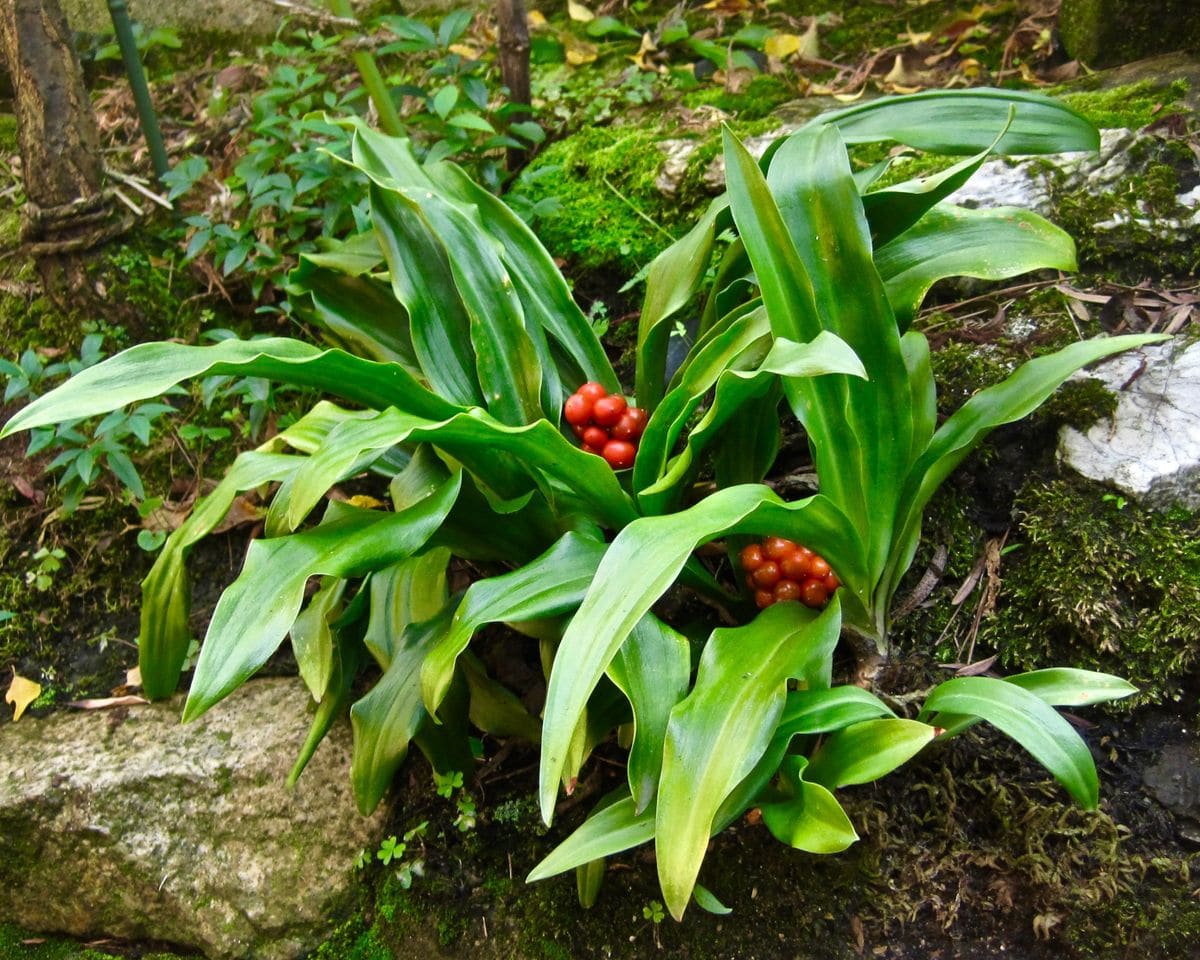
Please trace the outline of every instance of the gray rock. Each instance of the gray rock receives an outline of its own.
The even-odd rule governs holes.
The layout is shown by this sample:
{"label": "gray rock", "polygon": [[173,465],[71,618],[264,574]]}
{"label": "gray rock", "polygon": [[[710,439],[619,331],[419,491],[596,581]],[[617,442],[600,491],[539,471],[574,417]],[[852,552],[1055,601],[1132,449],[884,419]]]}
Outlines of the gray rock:
{"label": "gray rock", "polygon": [[1200,510],[1200,341],[1188,345],[1174,341],[1119,355],[1089,373],[1117,392],[1120,399],[1113,421],[1097,423],[1085,433],[1065,427],[1060,438],[1059,455],[1066,464],[1084,476],[1108,484],[1150,506],[1164,509],[1176,504]]}
{"label": "gray rock", "polygon": [[1143,782],[1154,798],[1180,820],[1179,831],[1182,837],[1194,843],[1200,842],[1200,745],[1193,739],[1169,743],[1163,746],[1154,763],[1142,772]]}
{"label": "gray rock", "polygon": [[179,724],[179,703],[24,719],[0,727],[0,919],[38,932],[164,940],[197,948],[212,957],[292,958],[311,950],[326,936],[351,897],[355,873],[352,863],[361,849],[377,844],[386,812],[363,819],[355,809],[348,777],[350,737],[348,726],[336,726],[292,791],[283,784],[308,729],[307,692],[299,680],[270,679],[250,682],[193,724]]}
{"label": "gray rock", "polygon": [[1058,22],[1064,45],[1071,56],[1093,67],[1104,67],[1127,63],[1153,54],[1183,49],[1200,50],[1200,9],[1193,0],[1063,0]]}

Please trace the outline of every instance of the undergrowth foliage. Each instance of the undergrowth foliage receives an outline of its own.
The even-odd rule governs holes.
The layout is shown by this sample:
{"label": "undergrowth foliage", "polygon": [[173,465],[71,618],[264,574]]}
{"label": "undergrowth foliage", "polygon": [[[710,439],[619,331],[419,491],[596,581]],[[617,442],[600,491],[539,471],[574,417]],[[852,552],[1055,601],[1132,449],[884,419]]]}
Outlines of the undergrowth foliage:
{"label": "undergrowth foliage", "polygon": [[[542,818],[551,821],[560,785],[570,791],[592,749],[632,723],[627,782],[529,876],[532,881],[576,868],[582,901],[594,900],[606,856],[653,842],[665,908],[678,919],[692,899],[710,911],[724,908],[695,881],[711,836],[752,807],[781,842],[815,853],[838,853],[858,837],[835,792],[880,778],[926,747],[984,719],[1022,744],[1084,808],[1096,806],[1098,782],[1089,748],[1055,709],[1128,696],[1133,687],[1107,674],[1051,668],[1008,678],[960,677],[937,686],[910,720],[861,686],[834,683],[833,654],[841,636],[855,637],[864,668],[887,652],[891,599],[917,548],[923,509],[946,477],[992,428],[1027,415],[1077,368],[1158,338],[1136,335],[1081,342],[1030,362],[971,398],[939,425],[927,341],[907,325],[932,283],[950,275],[1000,278],[1040,267],[1072,268],[1075,247],[1064,233],[1025,210],[963,211],[945,201],[992,154],[1094,149],[1097,131],[1069,110],[1038,95],[979,90],[921,94],[859,105],[818,118],[755,160],[727,129],[724,143],[728,188],[693,229],[652,263],[639,328],[635,400],[625,397],[599,341],[547,252],[512,210],[448,161],[420,163],[410,144],[347,121],[348,163],[367,186],[369,229],[304,257],[290,278],[290,295],[306,305],[332,347],[279,338],[201,346],[144,344],[88,369],[12,418],[4,433],[97,414],[158,395],[185,378],[225,375],[262,377],[335,395],[259,448],[241,455],[217,487],[168,539],[144,584],[139,666],[149,696],[173,694],[189,647],[186,556],[242,491],[278,483],[264,530],[214,611],[183,714],[195,719],[250,677],[288,637],[317,710],[293,778],[347,705],[354,729],[353,786],[364,813],[377,806],[412,742],[442,777],[470,769],[469,723],[491,734],[540,740]],[[780,601],[757,613],[740,561],[745,547],[770,536],[805,545],[831,567],[835,591],[822,608]],[[631,469],[581,448],[562,410],[582,383],[647,412]],[[540,724],[470,649],[477,630],[502,621],[537,643],[549,684]],[[883,140],[965,157],[939,175],[872,190],[887,164],[853,174],[846,147]],[[779,446],[781,410],[804,426],[820,483],[820,493],[789,503],[764,483]],[[652,610],[678,584],[727,612],[729,625],[688,636]],[[368,469],[389,477],[390,510],[327,499],[331,487]],[[676,321],[699,294],[696,341],[678,369],[667,376],[667,343]],[[451,592],[455,559],[508,568]],[[356,678],[373,665],[382,675],[352,704]],[[735,235],[708,279],[717,236]],[[719,542],[726,561],[708,563],[696,549]]]}

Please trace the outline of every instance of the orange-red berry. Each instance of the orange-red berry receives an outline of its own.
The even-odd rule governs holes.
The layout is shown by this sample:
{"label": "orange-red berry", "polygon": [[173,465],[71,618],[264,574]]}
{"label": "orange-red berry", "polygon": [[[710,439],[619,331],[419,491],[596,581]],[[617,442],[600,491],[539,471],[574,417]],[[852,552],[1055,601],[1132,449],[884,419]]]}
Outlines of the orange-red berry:
{"label": "orange-red berry", "polygon": [[807,579],[800,587],[800,599],[805,605],[815,608],[823,606],[826,602],[829,595],[823,580],[815,579]]}
{"label": "orange-red berry", "polygon": [[759,544],[750,544],[743,549],[740,553],[740,559],[741,565],[745,571],[752,572],[758,569],[764,562],[763,550]]}
{"label": "orange-red berry", "polygon": [[598,426],[589,426],[584,429],[582,437],[584,444],[601,449],[609,442],[609,432]]}
{"label": "orange-red berry", "polygon": [[610,440],[603,446],[603,455],[605,459],[614,470],[626,469],[633,466],[636,455],[636,447],[627,441],[617,440]]}
{"label": "orange-red berry", "polygon": [[592,419],[596,424],[606,427],[613,427],[618,423],[625,412],[627,407],[626,401],[620,395],[614,394],[595,401],[592,411]]}
{"label": "orange-red berry", "polygon": [[591,418],[593,403],[590,399],[576,392],[565,401],[563,411],[564,418],[571,426],[582,426],[587,424]]}
{"label": "orange-red berry", "polygon": [[764,609],[775,602],[774,594],[769,590],[759,590],[755,592],[755,602],[759,609]]}
{"label": "orange-red berry", "polygon": [[810,575],[811,554],[807,551],[797,550],[784,557],[780,562],[781,570],[785,576],[797,582],[801,581]]}
{"label": "orange-red berry", "polygon": [[810,562],[811,577],[822,579],[831,572],[829,565],[821,556],[814,555]]}
{"label": "orange-red berry", "polygon": [[781,579],[774,587],[773,595],[776,602],[790,602],[799,600],[801,595],[801,586],[793,580],[789,579]]}
{"label": "orange-red berry", "polygon": [[789,540],[779,537],[769,537],[764,541],[763,546],[764,553],[769,559],[777,561],[794,552],[797,548],[796,544]]}
{"label": "orange-red berry", "polygon": [[778,583],[781,578],[779,567],[774,561],[765,561],[760,567],[751,574],[755,584],[758,588],[765,589],[771,589]]}
{"label": "orange-red berry", "polygon": [[583,385],[576,391],[576,395],[583,396],[593,404],[598,400],[608,396],[608,390],[601,384],[597,382],[588,382]]}

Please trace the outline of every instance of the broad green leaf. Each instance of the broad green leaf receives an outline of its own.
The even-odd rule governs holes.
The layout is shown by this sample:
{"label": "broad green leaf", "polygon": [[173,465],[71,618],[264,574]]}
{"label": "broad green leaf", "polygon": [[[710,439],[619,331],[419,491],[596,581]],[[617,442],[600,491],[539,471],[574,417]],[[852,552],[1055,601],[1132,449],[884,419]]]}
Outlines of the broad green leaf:
{"label": "broad green leaf", "polygon": [[514,693],[492,678],[477,658],[467,652],[459,661],[470,694],[469,717],[474,726],[486,733],[498,737],[516,737],[531,743],[537,743],[540,739],[540,724],[528,711]]}
{"label": "broad green leaf", "polygon": [[875,251],[875,264],[886,285],[887,295],[902,328],[915,316],[930,287],[939,280],[958,275],[996,281],[1043,268],[1076,269],[1075,244],[1068,234],[1038,215],[1027,210],[1006,207],[973,210],[942,202],[929,211],[912,227]]}
{"label": "broad green leaf", "polygon": [[293,295],[307,293],[311,298],[315,318],[321,327],[325,341],[354,355],[375,361],[399,363],[412,374],[418,371],[417,358],[408,330],[409,319],[402,305],[398,304],[382,281],[366,276],[351,276],[331,270],[314,268],[307,271],[307,278],[303,285],[295,281],[289,282],[288,289]]}
{"label": "broad green leaf", "polygon": [[862,721],[893,716],[892,712],[876,695],[856,686],[843,685],[834,687],[825,686],[789,692],[776,734],[786,736],[789,740],[792,736],[832,732]]}
{"label": "broad green leaf", "polygon": [[589,909],[594,906],[601,889],[606,870],[606,862],[603,858],[580,866],[576,868],[576,878],[577,894],[580,905],[585,909]]}
{"label": "broad green leaf", "polygon": [[935,737],[935,729],[927,724],[905,719],[886,718],[862,721],[840,729],[827,738],[812,756],[804,774],[809,781],[834,789],[842,786],[872,782],[889,773],[910,759]]}
{"label": "broad green leaf", "polygon": [[372,182],[369,188],[372,220],[380,245],[386,254],[393,295],[407,309],[411,324],[412,346],[424,374],[439,395],[465,406],[483,406],[483,398],[475,372],[475,358],[471,349],[470,319],[456,288],[447,253],[422,216],[418,204],[394,191],[387,190]]}
{"label": "broad green leaf", "polygon": [[576,502],[607,527],[619,528],[636,516],[631,501],[604,460],[577,447],[544,419],[521,427],[505,426],[478,409],[440,422],[414,417],[393,409],[383,411],[369,420],[346,422],[336,429],[296,476],[287,510],[288,523],[294,530],[331,485],[346,477],[369,451],[384,451],[399,443],[429,442],[448,452],[476,474],[494,482],[502,477],[499,471],[505,456],[518,463],[535,482],[541,483],[550,501]]}
{"label": "broad green leaf", "polygon": [[573,389],[576,385],[568,377],[572,370],[577,370],[582,382],[592,380],[600,382],[613,392],[619,391],[620,387],[603,347],[574,299],[566,282],[551,256],[527,225],[501,200],[474,182],[455,164],[441,163],[429,170],[436,183],[478,217],[480,225],[499,245],[500,255],[514,280],[527,322],[538,323],[571,359],[571,367],[561,371]]}
{"label": "broad green leaf", "polygon": [[320,703],[324,697],[335,668],[335,651],[331,621],[340,614],[340,605],[347,584],[344,579],[323,576],[319,588],[303,611],[299,613],[290,629],[293,650],[300,674],[315,702]]}
{"label": "broad green leaf", "polygon": [[1011,107],[1016,107],[1012,123],[993,151],[999,154],[1040,154],[1073,151],[1096,151],[1099,147],[1099,134],[1092,124],[1062,103],[1044,95],[1021,91],[976,88],[967,90],[929,91],[905,96],[881,98],[823,114],[809,122],[808,126],[835,125],[847,144],[892,140],[926,151],[950,154],[971,154],[986,148],[1005,125]]}
{"label": "broad green leaf", "polygon": [[1048,668],[1007,677],[1003,680],[1034,694],[1046,703],[1056,706],[1081,707],[1123,698],[1138,692],[1136,687],[1124,679],[1100,672],[1069,668]]}
{"label": "broad green leaf", "polygon": [[574,832],[535,867],[525,880],[532,883],[646,843],[654,838],[655,814],[653,806],[637,814],[633,797],[626,797],[598,809]]}
{"label": "broad green leaf", "polygon": [[653,799],[658,786],[668,721],[672,710],[687,693],[691,669],[690,646],[686,638],[651,614],[647,614],[636,626],[607,668],[608,676],[627,698],[634,712],[634,737],[627,764],[628,777],[637,812],[643,811]]}
{"label": "broad green leaf", "polygon": [[675,918],[680,920],[689,901],[718,812],[725,799],[751,771],[770,743],[785,702],[787,680],[802,675],[815,652],[819,658],[836,643],[840,627],[840,608],[835,598],[821,614],[799,604],[783,603],[768,607],[747,626],[714,630],[702,654],[693,692],[672,711],[667,731],[657,803],[655,838],[659,879],[667,907]]}
{"label": "broad green leaf", "polygon": [[863,205],[870,227],[872,242],[875,247],[882,246],[917,223],[926,212],[966,183],[979,169],[1010,127],[1013,114],[1011,111],[1008,118],[991,144],[979,153],[938,173],[908,181],[863,195]]}
{"label": "broad green leaf", "polygon": [[711,203],[707,211],[685,236],[658,255],[652,263],[647,276],[646,292],[638,327],[636,396],[640,406],[652,413],[662,398],[665,379],[666,351],[671,329],[666,322],[687,304],[699,289],[708,267],[718,218],[729,206],[728,199],[720,198]]}
{"label": "broad green leaf", "polygon": [[302,288],[307,288],[312,271],[326,270],[354,277],[375,272],[384,264],[384,257],[373,232],[368,231],[350,237],[343,241],[325,240],[321,250],[306,252],[300,255],[297,266],[289,275],[289,283],[296,283]]}
{"label": "broad green leaf", "polygon": [[435,193],[405,188],[400,193],[417,206],[446,251],[454,281],[470,320],[470,335],[475,354],[476,372],[488,409],[505,424],[518,425],[535,420],[541,415],[540,399],[541,369],[511,277],[489,242],[460,210]]}
{"label": "broad green leaf", "polygon": [[420,624],[413,624],[406,628],[397,645],[393,659],[375,686],[350,708],[354,740],[351,763],[351,779],[359,811],[368,816],[378,805],[407,752],[408,746],[426,717],[420,694],[420,668],[426,654],[444,632],[453,613],[453,605],[449,603],[437,617]]}
{"label": "broad green leaf", "polygon": [[[715,398],[699,422],[690,430],[684,450],[671,459],[659,478],[647,488],[638,491],[639,507],[646,513],[659,514],[668,512],[676,506],[694,466],[711,443],[720,439],[727,433],[730,421],[744,405],[769,393],[775,385],[777,377],[795,378],[819,376],[836,373],[864,377],[863,366],[852,350],[835,335],[823,331],[811,343],[799,344],[784,338],[775,339],[768,352],[755,370],[726,369],[717,380]],[[667,437],[672,447],[695,406],[694,401],[684,408],[688,417],[677,417],[674,430]],[[695,387],[686,381],[678,390],[686,391]],[[674,395],[662,406],[669,410],[674,404]]]}
{"label": "broad green leaf", "polygon": [[386,669],[394,657],[396,645],[408,625],[431,619],[447,602],[446,570],[451,552],[444,548],[433,548],[372,573],[368,586],[370,602],[369,618],[364,638],[365,645],[382,669]]}
{"label": "broad green leaf", "polygon": [[1086,809],[1094,809],[1098,802],[1098,781],[1092,756],[1086,744],[1057,711],[1034,693],[1006,681],[987,677],[963,677],[948,681],[938,686],[925,701],[922,715],[940,712],[978,716],[996,727],[1023,747],[1057,779],[1078,803]]}
{"label": "broad green leaf", "polygon": [[187,556],[193,546],[218,526],[240,492],[284,479],[298,468],[302,458],[290,455],[250,451],[240,455],[214,490],[196,503],[191,514],[168,538],[141,586],[142,598],[138,643],[140,668],[144,690],[150,699],[160,699],[174,695],[192,637],[189,623],[191,590],[185,566]]}
{"label": "broad green leaf", "polygon": [[904,402],[910,391],[895,321],[873,262],[868,226],[840,136],[835,127],[819,127],[790,136],[772,159],[766,179],[810,281],[821,327],[841,337],[863,363],[866,379],[829,377],[812,381],[814,391],[841,384],[847,401],[841,416],[816,417],[807,428],[823,490],[831,461],[837,461],[851,485],[828,491],[853,521],[864,538],[872,574],[884,569],[891,540],[891,524],[880,519],[895,516],[900,481],[911,465],[912,418]]}
{"label": "broad green leaf", "polygon": [[712,892],[698,882],[694,887],[692,895],[698,907],[711,914],[722,916],[730,914],[732,910],[721,902]]}
{"label": "broad green leaf", "polygon": [[373,408],[392,406],[423,416],[450,417],[460,409],[427,390],[399,365],[362,360],[339,350],[323,350],[286,337],[252,341],[226,340],[213,346],[195,347],[165,342],[140,344],[81,372],[61,386],[20,410],[0,431],[0,437],[35,427],[103,414],[130,403],[162,395],[174,385],[190,378],[214,375],[257,376],[298,386],[314,387]]}
{"label": "broad green leaf", "polygon": [[[723,132],[730,203],[733,217],[754,268],[773,334],[796,342],[809,342],[823,330],[811,278],[758,164],[727,127]],[[846,383],[838,378],[788,380],[785,386],[790,405],[811,437],[845,436],[844,412],[847,406]],[[856,519],[863,515],[861,477],[856,458],[844,456],[844,449],[830,450],[828,444],[818,444],[812,449],[824,492]]]}
{"label": "broad green leaf", "polygon": [[852,823],[832,793],[820,784],[809,782],[802,777],[808,760],[801,756],[788,756],[784,762],[784,771],[791,790],[791,797],[759,805],[764,822],[776,838],[794,848],[817,854],[831,854],[843,851],[859,839]]}
{"label": "broad green leaf", "polygon": [[807,544],[829,560],[846,584],[863,578],[862,557],[845,541],[850,527],[838,509],[821,495],[786,504],[765,486],[745,485],[719,491],[692,507],[669,516],[638,518],[621,530],[608,549],[579,610],[564,635],[551,673],[543,722],[540,792],[542,816],[550,822],[556,790],[566,759],[568,747],[588,699],[605,670],[640,619],[669,588],[698,544],[727,533],[779,534]]}
{"label": "broad green leaf", "polygon": [[712,449],[713,475],[719,488],[745,483],[756,483],[764,480],[777,459],[782,435],[779,410],[783,397],[782,385],[774,381],[767,391],[742,403],[726,422],[725,429],[715,435],[716,442]]}
{"label": "broad green leaf", "polygon": [[300,609],[308,576],[356,577],[401,560],[420,548],[441,523],[458,493],[461,475],[456,475],[436,493],[405,511],[393,514],[347,507],[340,518],[299,534],[251,543],[240,575],[218,600],[201,652],[183,716],[185,721],[196,718],[242,683],[269,658],[288,631]]}
{"label": "broad green leaf", "polygon": [[475,632],[487,623],[551,618],[573,611],[582,601],[605,549],[604,544],[574,533],[568,533],[537,560],[507,574],[476,581],[468,588],[445,634],[429,652],[421,671],[422,696],[431,714],[436,714],[449,686],[457,660]]}
{"label": "broad green leaf", "polygon": [[460,91],[456,85],[448,85],[443,87],[434,95],[432,103],[434,111],[444,120],[457,103]]}

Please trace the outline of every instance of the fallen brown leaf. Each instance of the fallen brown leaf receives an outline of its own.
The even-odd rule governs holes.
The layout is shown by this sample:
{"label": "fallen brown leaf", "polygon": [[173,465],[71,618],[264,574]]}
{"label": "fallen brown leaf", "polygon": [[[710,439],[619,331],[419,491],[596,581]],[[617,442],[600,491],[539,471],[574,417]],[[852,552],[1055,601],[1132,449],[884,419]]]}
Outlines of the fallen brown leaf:
{"label": "fallen brown leaf", "polygon": [[149,704],[148,700],[142,697],[133,695],[125,695],[127,696],[100,698],[91,698],[68,702],[67,706],[78,709],[87,710],[94,710],[125,706],[144,705]]}

